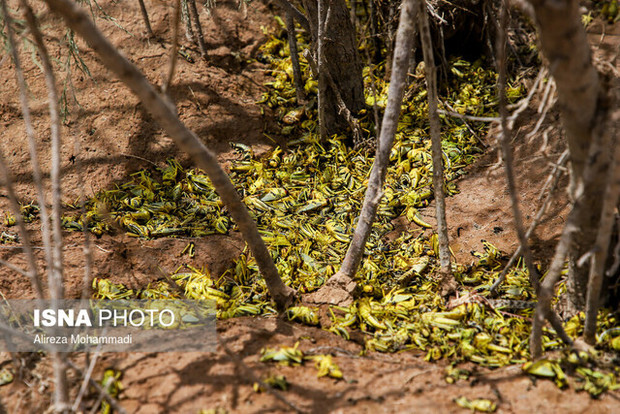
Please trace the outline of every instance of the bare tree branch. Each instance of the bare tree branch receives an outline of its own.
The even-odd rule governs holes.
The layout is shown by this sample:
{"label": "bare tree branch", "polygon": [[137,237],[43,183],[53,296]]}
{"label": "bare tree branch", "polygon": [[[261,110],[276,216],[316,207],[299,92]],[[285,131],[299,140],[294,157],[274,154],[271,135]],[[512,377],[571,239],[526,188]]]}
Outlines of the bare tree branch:
{"label": "bare tree branch", "polygon": [[219,164],[214,154],[208,150],[195,134],[189,130],[178,118],[174,109],[162,98],[139,70],[121,54],[99,31],[81,8],[69,0],[45,0],[51,10],[63,17],[69,27],[82,36],[99,56],[106,67],[117,75],[141,100],[144,106],[174,140],[208,175],[252,251],[272,297],[278,307],[283,310],[293,299],[294,291],[283,283],[271,257],[253,221],[230,180]]}
{"label": "bare tree branch", "polygon": [[[585,32],[581,20],[578,1],[572,0],[556,3],[539,0],[530,0],[535,12],[543,52],[549,61],[549,72],[554,78],[558,87],[560,108],[571,155],[572,180],[582,180],[584,167],[588,156],[588,145],[590,141],[592,121],[596,113],[599,88],[598,74],[591,63],[591,54]],[[575,181],[572,186],[574,192],[577,184]]]}
{"label": "bare tree branch", "polygon": [[[25,125],[26,132],[29,144],[30,155],[33,174],[33,179],[36,188],[41,218],[41,224],[42,240],[45,251],[48,269],[53,268],[50,226],[50,219],[47,207],[45,193],[42,180],[42,176],[37,154],[35,133],[32,124],[30,111],[28,103],[26,87],[22,69],[16,49],[13,56],[16,66],[16,74],[18,78],[20,93],[20,98]],[[32,29],[34,16],[31,9],[25,2],[21,2],[25,9],[26,19],[35,38],[35,42],[42,42],[42,37],[38,28]]]}
{"label": "bare tree branch", "polygon": [[[364,108],[362,73],[362,67],[352,26],[349,17],[349,10],[344,0],[302,0],[311,25],[312,53],[318,67],[318,107],[319,133],[322,138],[332,134],[341,133],[347,130],[350,125],[347,121],[347,117],[340,117],[344,110],[336,95],[339,94],[351,114],[356,115]],[[329,75],[337,86],[336,88],[330,87]]]}
{"label": "bare tree branch", "polygon": [[[570,244],[569,276],[567,286],[566,304],[568,313],[575,313],[585,307],[589,271],[587,266],[579,267],[575,262],[586,253],[596,240],[602,205],[600,194],[604,194],[607,171],[602,165],[597,171],[601,174],[590,182],[590,187],[584,187],[586,178],[584,172],[592,154],[589,150],[592,142],[596,140],[593,132],[597,122],[597,117],[607,110],[602,105],[604,91],[601,87],[599,76],[592,62],[590,48],[581,18],[580,5],[578,0],[553,1],[539,0],[529,0],[533,7],[538,28],[541,49],[547,60],[549,72],[554,78],[558,94],[558,107],[560,111],[570,153],[571,165],[570,193],[573,200],[580,196],[582,189],[589,194],[581,199],[585,210],[576,224],[579,243]],[[612,150],[608,147],[603,149],[605,158],[609,159]]]}
{"label": "bare tree branch", "polygon": [[[115,413],[122,414],[127,414],[127,412],[120,404],[117,399],[111,396],[107,390],[103,387],[96,381],[90,378],[88,382],[106,401],[113,408]],[[75,371],[84,378],[86,377],[82,369],[77,366],[70,360],[66,360],[65,362],[67,366]]]}
{"label": "bare tree branch", "polygon": [[[82,299],[90,298],[92,278],[92,265],[93,261],[92,256],[90,238],[89,224],[86,213],[86,198],[84,188],[84,186],[80,186],[80,210],[83,218],[84,216],[83,231],[84,238],[83,249],[84,257],[85,261],[81,295]],[[75,136],[74,141],[75,167],[76,175],[78,182],[84,182],[81,169],[83,165],[81,154],[81,147],[79,137]]]}
{"label": "bare tree branch", "polygon": [[[561,167],[568,161],[568,150],[565,150],[561,155],[540,192],[540,197],[546,196],[545,200],[537,212],[536,216],[530,224],[525,236],[528,241],[536,228],[546,211],[551,202],[556,188],[563,171]],[[497,279],[489,289],[489,290],[493,295],[499,287],[504,281],[508,272],[517,259],[521,254],[522,248],[521,243],[513,254]]]}
{"label": "bare tree branch", "polygon": [[48,272],[48,280],[51,299],[60,299],[64,297],[62,254],[63,245],[62,240],[61,220],[62,208],[61,203],[60,158],[61,139],[60,134],[60,120],[58,108],[58,96],[56,90],[56,81],[47,50],[44,44],[42,35],[38,28],[38,24],[32,11],[26,1],[22,0],[21,2],[25,9],[25,16],[30,30],[33,34],[41,60],[48,91],[48,103],[50,111],[51,135],[51,153],[52,167],[50,175],[52,183],[52,228],[53,240],[52,265]]}
{"label": "bare tree branch", "polygon": [[432,42],[427,12],[426,1],[421,1],[418,17],[419,28],[423,52],[426,82],[427,86],[428,105],[432,151],[433,173],[433,185],[436,208],[437,231],[439,248],[440,272],[440,279],[442,290],[444,296],[453,292],[456,288],[456,283],[452,277],[448,233],[445,208],[444,177],[444,172],[440,131],[440,123],[437,111],[438,104],[437,87],[437,76],[433,53]]}
{"label": "bare tree branch", "polygon": [[459,118],[463,120],[469,120],[477,122],[497,122],[501,119],[497,117],[483,117],[461,114],[457,112],[439,109],[437,113],[447,115]]}
{"label": "bare tree branch", "polygon": [[[375,79],[374,71],[375,65],[371,64],[367,67],[369,67],[369,75],[372,93],[373,101],[373,106],[374,128],[374,136],[377,137],[380,132],[380,120],[378,107],[377,103],[378,99],[377,94],[377,89]],[[370,55],[368,51],[369,50],[365,50],[368,62],[370,62]]]}
{"label": "bare tree branch", "polygon": [[544,121],[549,110],[555,105],[556,101],[554,94],[555,90],[555,82],[551,79],[548,83],[538,109],[538,113],[541,114],[533,129],[526,135],[525,140],[529,140],[533,138],[538,132]]}
{"label": "bare tree branch", "polygon": [[[54,245],[52,257],[53,265],[48,271],[48,286],[52,300],[59,300],[64,297],[63,256],[63,245],[61,225],[62,208],[61,203],[61,177],[60,158],[61,144],[60,121],[58,106],[58,97],[56,89],[56,81],[50,59],[41,34],[38,23],[31,9],[25,0],[21,0],[29,28],[33,34],[39,55],[41,59],[48,92],[48,103],[50,112],[51,134],[51,153],[52,165],[50,174],[52,186],[52,226]],[[66,366],[64,362],[66,355],[53,351],[52,356],[55,385],[54,390],[55,408],[57,412],[69,413],[70,407]]]}
{"label": "bare tree branch", "polygon": [[[326,302],[349,301],[355,284],[352,280],[359,266],[369,234],[376,216],[377,209],[383,194],[382,189],[389,162],[389,156],[393,143],[400,113],[410,58],[412,53],[415,28],[415,19],[418,9],[416,0],[405,0],[402,8],[394,54],[392,75],[388,93],[388,100],[382,124],[380,137],[377,147],[376,154],[362,208],[353,237],[346,254],[341,268],[336,275],[329,279],[323,288],[314,294],[314,301]],[[335,289],[346,294],[333,295],[329,293]]]}
{"label": "bare tree branch", "polygon": [[153,39],[154,35],[154,34],[151,27],[149,18],[146,7],[145,8],[144,0],[138,0],[139,2],[141,12],[146,28],[148,37]]}
{"label": "bare tree branch", "polygon": [[[43,292],[40,278],[37,267],[36,259],[31,245],[29,236],[24,224],[18,200],[14,190],[13,183],[10,172],[6,164],[4,157],[0,150],[0,172],[4,178],[8,196],[10,209],[14,215],[22,240],[23,248],[30,270],[28,274],[32,286],[38,298],[43,298]],[[10,48],[15,67],[17,82],[20,88],[20,95],[22,102],[22,108],[27,129],[29,128],[33,131],[29,115],[30,113],[26,96],[26,87],[14,38],[14,34],[11,25],[12,20],[8,12],[8,8],[5,0],[0,0]],[[26,122],[26,116],[28,116],[28,120]]]}
{"label": "bare tree branch", "polygon": [[507,185],[511,200],[511,204],[515,228],[525,260],[529,275],[529,280],[535,290],[538,290],[539,280],[538,272],[533,261],[533,256],[525,233],[522,216],[519,205],[519,200],[514,173],[512,149],[510,147],[510,141],[511,131],[508,125],[508,121],[507,100],[505,91],[507,82],[506,65],[506,28],[508,24],[508,12],[506,2],[502,2],[500,17],[500,25],[497,42],[498,81],[499,109],[501,121],[501,132],[499,136],[499,142],[504,163]]}
{"label": "bare tree branch", "polygon": [[11,263],[4,260],[0,259],[0,264],[17,273],[25,277],[30,277],[30,273],[27,271]]}
{"label": "bare tree branch", "polygon": [[547,71],[545,67],[540,69],[538,74],[533,84],[530,88],[528,95],[515,104],[509,106],[509,109],[515,109],[510,116],[508,125],[510,129],[513,129],[515,122],[520,115],[529,105],[533,96],[536,93],[538,86],[547,74]]}
{"label": "bare tree branch", "polygon": [[78,412],[81,402],[87,390],[92,377],[92,374],[96,365],[98,358],[101,354],[100,349],[103,344],[98,344],[97,349],[89,363],[88,367],[83,379],[77,396],[72,407],[72,412]]}
{"label": "bare tree branch", "polygon": [[198,11],[197,9],[195,0],[187,0],[190,20],[194,21],[194,24],[197,36],[197,40],[201,55],[203,59],[207,59],[208,54],[204,39],[204,37]]}

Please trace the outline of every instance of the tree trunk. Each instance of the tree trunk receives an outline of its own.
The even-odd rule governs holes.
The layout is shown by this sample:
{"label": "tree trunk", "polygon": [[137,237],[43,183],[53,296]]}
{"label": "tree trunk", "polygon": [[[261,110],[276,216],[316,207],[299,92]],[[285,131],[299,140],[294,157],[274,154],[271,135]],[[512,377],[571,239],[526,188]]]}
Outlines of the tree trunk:
{"label": "tree trunk", "polygon": [[[364,106],[364,94],[362,76],[362,65],[357,49],[355,34],[349,15],[349,11],[344,0],[331,0],[325,2],[326,24],[322,34],[323,38],[322,53],[324,57],[324,67],[329,73],[334,81],[347,108],[355,116]],[[327,76],[321,76],[324,83],[325,95],[324,103],[325,112],[324,116],[325,132],[329,135],[345,131],[349,125],[345,118],[339,112],[337,95],[327,83]],[[317,50],[319,29],[318,8],[318,0],[303,0],[303,4],[310,22],[313,50]],[[318,85],[320,90],[322,85]]]}
{"label": "tree trunk", "polygon": [[575,0],[548,1],[544,0],[529,0],[534,8],[542,50],[548,62],[549,69],[556,82],[558,93],[558,102],[570,152],[571,170],[571,181],[570,192],[573,200],[579,198],[582,192],[588,196],[582,197],[587,213],[578,224],[579,229],[573,240],[578,241],[571,246],[569,260],[569,272],[567,304],[568,313],[584,310],[589,270],[587,266],[577,266],[576,262],[594,245],[601,212],[602,200],[601,194],[604,194],[607,168],[599,168],[600,175],[591,180],[592,185],[585,189],[583,173],[588,159],[588,154],[597,116],[601,115],[599,77],[591,61],[591,53],[579,10],[579,2]]}

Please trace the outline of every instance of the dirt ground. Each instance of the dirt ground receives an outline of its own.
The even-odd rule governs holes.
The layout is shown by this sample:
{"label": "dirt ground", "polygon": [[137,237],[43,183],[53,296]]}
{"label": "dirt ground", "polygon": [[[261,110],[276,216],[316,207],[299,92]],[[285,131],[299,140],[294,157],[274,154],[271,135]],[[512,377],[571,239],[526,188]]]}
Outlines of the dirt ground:
{"label": "dirt ground", "polygon": [[[101,357],[93,376],[99,380],[107,367],[122,371],[120,403],[130,413],[197,413],[202,409],[219,408],[237,413],[282,413],[294,411],[294,407],[313,413],[420,412],[467,412],[452,401],[457,397],[488,398],[497,403],[499,413],[561,412],[566,413],[608,413],[620,411],[620,392],[609,392],[597,399],[571,389],[561,391],[550,381],[534,381],[521,373],[519,365],[490,370],[471,365],[472,377],[450,385],[444,380],[447,362],[427,363],[418,352],[360,355],[362,347],[325,331],[275,318],[243,318],[217,322],[220,345],[215,353],[106,354]],[[209,56],[205,63],[196,48],[180,37],[195,63],[180,59],[171,93],[182,119],[225,164],[234,157],[228,142],[251,144],[257,154],[270,150],[276,140],[269,109],[255,104],[264,90],[266,66],[251,59],[265,38],[260,27],[273,25],[273,10],[266,1],[250,3],[247,14],[233,1],[220,0],[210,16],[202,15]],[[174,156],[190,164],[123,85],[100,66],[94,54],[78,40],[82,57],[90,69],[92,79],[72,67],[77,106],[70,96],[70,113],[62,129],[63,202],[72,203],[84,191],[87,196],[126,180],[131,173],[154,164],[162,166],[166,159]],[[244,249],[239,234],[211,236],[195,240],[196,256],[192,259],[178,257],[188,239],[164,239],[145,241],[117,234],[93,240],[93,277],[107,277],[135,288],[161,278],[161,271],[168,272],[189,261],[196,267],[208,266],[212,274],[220,275]],[[496,168],[497,154],[490,149],[459,183],[461,193],[447,200],[453,252],[461,264],[471,261],[470,250],[480,250],[483,238],[508,253],[517,247],[502,168]],[[166,74],[171,35],[168,23],[173,9],[165,1],[146,1],[156,39],[146,40],[137,2],[99,2],[105,11],[129,32],[118,29],[112,22],[99,18],[98,25],[154,83],[160,85]],[[525,137],[540,115],[528,109],[518,123],[514,144],[523,213],[529,223],[537,210],[539,189],[562,150],[557,114],[551,111],[540,130],[549,132],[549,142],[544,149],[541,134],[532,139]],[[11,60],[2,55],[0,68],[5,75],[0,82],[0,134],[3,152],[11,168],[18,193],[26,203],[35,200],[27,145]],[[0,413],[41,413],[49,408],[53,384],[49,359],[30,355],[19,355],[29,366],[24,378],[0,387]],[[296,344],[307,354],[331,353],[345,376],[342,380],[318,378],[312,363],[292,368],[258,362],[261,348]],[[49,124],[44,80],[26,49],[21,52],[27,79],[43,171],[49,171]],[[538,261],[548,260],[566,215],[565,178],[556,198],[533,239]],[[84,260],[81,234],[65,233],[64,260],[67,297],[79,297],[83,286]],[[9,299],[34,297],[27,280],[3,267],[0,271],[0,293]],[[618,49],[618,27],[593,25],[591,39],[596,46],[602,43],[600,55],[609,60]],[[65,36],[55,17],[42,7],[38,10],[54,58],[63,63],[67,56],[54,41]],[[253,381],[270,373],[284,375],[292,386],[277,395],[253,391]],[[25,268],[21,250],[2,245],[2,259]],[[45,268],[37,224],[30,226],[40,266]],[[10,355],[0,352],[0,368],[11,364]],[[0,209],[7,211],[6,190],[0,190]],[[78,392],[79,377],[71,377],[72,397]],[[85,401],[87,411],[97,398],[89,394]],[[432,207],[421,212],[424,218],[432,221]],[[495,144],[492,132],[485,140],[491,148]],[[75,355],[73,361],[83,365],[84,355]]]}

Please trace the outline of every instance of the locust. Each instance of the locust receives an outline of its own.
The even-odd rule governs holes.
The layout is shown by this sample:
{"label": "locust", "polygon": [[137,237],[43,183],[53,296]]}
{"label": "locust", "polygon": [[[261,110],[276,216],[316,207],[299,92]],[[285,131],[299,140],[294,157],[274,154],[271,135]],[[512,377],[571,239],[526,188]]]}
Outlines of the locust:
{"label": "locust", "polygon": [[298,341],[293,347],[283,346],[278,349],[266,348],[261,349],[261,355],[260,362],[267,362],[272,361],[277,362],[283,365],[299,365],[303,363],[304,357],[303,352],[298,349],[299,343]]}
{"label": "locust", "polygon": [[[454,272],[463,292],[475,289],[484,300],[446,303],[439,293],[436,279],[438,242],[431,222],[421,219],[434,196],[423,70],[418,66],[412,73],[390,158],[384,191],[355,281],[357,288],[352,306],[332,309],[323,329],[350,340],[354,331],[363,331],[366,351],[391,352],[409,349],[423,350],[428,360],[468,361],[494,367],[527,361],[528,318],[532,310],[489,307],[486,288],[495,278],[504,254],[486,241],[482,252],[474,252],[471,264],[455,265]],[[259,101],[260,108],[272,107],[287,142],[258,157],[251,145],[231,143],[235,156],[229,167],[230,177],[255,222],[285,283],[303,295],[318,290],[339,268],[356,224],[374,159],[374,148],[351,148],[342,134],[319,139],[316,102],[317,81],[310,76],[308,62],[300,59],[309,103],[302,106],[297,104],[285,39],[272,34],[260,49],[273,77]],[[102,190],[86,203],[88,217],[76,213],[63,219],[64,228],[105,234],[119,227],[133,237],[145,240],[160,237],[201,237],[234,233],[235,224],[204,172],[170,158],[158,168],[141,170],[116,187]],[[179,267],[170,276],[181,289],[183,297],[217,302],[217,318],[266,316],[276,314],[254,258],[246,247],[222,275],[210,275],[206,269]],[[494,116],[496,72],[492,69],[457,58],[451,58],[442,100],[460,114]],[[485,135],[488,125],[442,116],[442,149],[447,195],[456,194],[465,166],[471,164],[483,152],[477,137]],[[511,270],[499,292],[502,299],[529,301],[536,296],[528,281],[527,269],[520,263]],[[363,69],[367,91],[374,82],[377,95],[366,93],[366,102],[382,108],[387,101],[389,83],[368,68]],[[302,364],[303,354],[296,346],[263,350],[263,360]],[[136,293],[102,278],[93,284],[94,297],[134,297]],[[605,315],[599,346],[609,350],[620,347],[614,316]],[[287,309],[288,322],[318,326],[318,311],[300,305]],[[171,288],[155,283],[139,291],[142,297],[170,296]],[[583,378],[589,378],[591,391],[614,386],[610,381],[582,370]],[[373,115],[368,111],[359,114],[360,127],[368,132],[375,129]],[[544,343],[547,349],[561,348],[555,333],[545,330]],[[584,323],[577,318],[566,323],[569,334],[577,334]],[[527,368],[538,374],[548,372],[548,366]],[[406,227],[406,231],[395,233],[395,221]],[[525,91],[513,87],[514,99]],[[326,361],[320,373],[330,372]]]}

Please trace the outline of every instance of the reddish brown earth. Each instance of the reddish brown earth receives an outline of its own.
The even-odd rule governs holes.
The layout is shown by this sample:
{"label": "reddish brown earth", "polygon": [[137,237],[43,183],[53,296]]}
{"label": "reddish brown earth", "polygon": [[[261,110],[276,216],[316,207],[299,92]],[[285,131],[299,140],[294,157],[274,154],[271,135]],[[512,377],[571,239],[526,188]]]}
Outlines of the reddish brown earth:
{"label": "reddish brown earth", "polygon": [[[220,344],[215,353],[103,354],[93,376],[99,380],[107,367],[121,370],[123,388],[118,400],[129,413],[196,413],[202,409],[219,408],[238,413],[282,413],[294,410],[270,393],[255,393],[251,386],[256,377],[281,373],[293,385],[280,395],[293,405],[308,412],[360,413],[373,412],[467,412],[452,401],[459,396],[490,399],[497,403],[499,413],[561,412],[566,413],[609,413],[620,410],[619,394],[611,391],[596,400],[572,390],[561,391],[551,381],[533,381],[522,374],[518,365],[491,371],[472,365],[473,376],[450,386],[444,379],[447,362],[427,363],[418,352],[360,355],[361,347],[324,331],[275,318],[241,318],[217,322]],[[274,144],[262,133],[272,125],[269,111],[254,104],[264,90],[265,66],[251,60],[264,38],[260,27],[272,24],[272,11],[262,2],[252,2],[246,18],[237,8],[237,1],[219,1],[210,19],[202,15],[210,59],[202,61],[197,49],[182,39],[196,63],[180,60],[172,91],[181,119],[213,150],[224,164],[234,157],[228,142],[244,142],[261,154]],[[63,129],[62,163],[64,202],[73,202],[84,189],[87,196],[126,180],[130,174],[153,163],[161,167],[168,157],[177,156],[189,163],[146,113],[129,91],[98,64],[95,55],[79,40],[80,51],[93,76],[93,80],[74,71],[74,88],[80,107],[74,105]],[[517,247],[502,168],[493,168],[498,156],[490,150],[459,184],[462,193],[448,200],[452,247],[459,262],[468,263],[470,250],[481,250],[481,238],[510,253]],[[162,277],[158,267],[168,272],[189,259],[178,257],[188,240],[170,239],[144,241],[117,234],[93,241],[93,274],[137,287]],[[172,10],[166,2],[147,2],[153,27],[160,40],[145,40],[137,2],[101,2],[102,7],[133,35],[125,33],[101,18],[97,25],[159,86],[165,76],[171,36],[168,23]],[[535,213],[540,186],[548,174],[549,166],[562,151],[557,115],[551,112],[541,130],[551,126],[549,144],[542,152],[540,135],[530,141],[524,138],[539,116],[530,109],[519,122],[515,142],[522,208],[528,222]],[[0,69],[6,74],[0,82],[0,134],[3,152],[11,167],[19,194],[27,203],[35,198],[23,121],[10,59],[0,59]],[[23,378],[0,388],[0,413],[41,413],[49,408],[53,386],[49,358],[25,354],[17,356],[27,363]],[[259,363],[260,348],[294,344],[297,340],[305,353],[332,353],[345,376],[343,380],[318,378],[311,362],[295,368]],[[49,126],[44,80],[27,51],[22,51],[43,170],[49,171]],[[215,274],[220,274],[243,249],[242,239],[236,234],[197,239],[194,266],[206,266]],[[533,239],[536,254],[541,263],[548,259],[564,219],[564,186]],[[81,234],[65,233],[64,254],[67,295],[76,298],[81,292],[84,264]],[[0,293],[8,298],[28,298],[34,296],[25,278],[0,267]],[[65,34],[58,26],[58,19],[43,8],[39,12],[53,56],[64,62],[65,55],[54,41]],[[602,47],[608,60],[618,51],[617,31],[606,25]],[[25,268],[25,262],[19,250],[3,244],[2,258]],[[30,226],[35,246],[42,246],[37,225]],[[71,374],[71,395],[76,396],[80,379]],[[0,353],[0,368],[11,365],[10,355]],[[1,190],[0,208],[7,211],[6,191]],[[89,394],[85,400],[87,411],[97,395]],[[84,355],[72,356],[73,361],[83,366]],[[44,267],[42,250],[37,249],[39,264]],[[423,212],[426,219],[434,214],[430,208]],[[601,24],[591,29],[601,34]],[[485,140],[493,146],[493,134]],[[599,45],[600,34],[591,41]]]}

